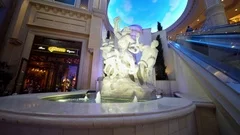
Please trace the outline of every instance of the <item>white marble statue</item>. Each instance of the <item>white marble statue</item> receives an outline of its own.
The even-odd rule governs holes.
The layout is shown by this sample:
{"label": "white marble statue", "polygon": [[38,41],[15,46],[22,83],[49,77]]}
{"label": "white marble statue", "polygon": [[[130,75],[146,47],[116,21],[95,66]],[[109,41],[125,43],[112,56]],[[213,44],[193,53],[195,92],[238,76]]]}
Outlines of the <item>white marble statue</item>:
{"label": "white marble statue", "polygon": [[119,54],[118,50],[114,48],[114,42],[112,41],[104,41],[102,47],[99,49],[101,49],[103,53],[102,54],[104,61],[105,67],[104,65],[104,70],[103,70],[106,75],[111,77],[112,78],[116,77],[118,74],[118,73],[117,60]]}
{"label": "white marble statue", "polygon": [[137,72],[138,68],[136,64],[135,63],[135,59],[132,54],[131,51],[132,45],[136,43],[136,42],[131,36],[131,29],[127,27],[125,27],[121,32],[119,29],[119,24],[120,18],[118,17],[114,19],[114,33],[116,37],[118,40],[117,45],[119,50],[118,65],[119,69],[120,68],[119,72],[120,70],[119,76],[120,74],[123,78],[124,77],[128,76],[128,74],[134,74]]}
{"label": "white marble statue", "polygon": [[140,50],[142,51],[142,55],[140,61],[138,62],[139,68],[140,77],[138,78],[142,78],[142,81],[148,83],[148,84],[152,84],[153,82],[152,77],[153,79],[152,75],[153,71],[152,72],[154,65],[155,65],[158,53],[158,50],[156,48],[158,45],[159,44],[157,40],[153,40],[151,44],[151,46],[146,45],[142,46],[140,46]]}
{"label": "white marble statue", "polygon": [[[136,97],[139,99],[147,99],[152,98],[153,92],[155,90],[145,85],[153,82],[150,79],[152,75],[151,72],[156,61],[157,54],[158,52],[156,48],[158,46],[158,42],[155,39],[150,46],[143,45],[139,43],[140,33],[136,34],[136,39],[131,38],[131,30],[129,27],[125,27],[122,31],[119,30],[119,26],[120,18],[118,17],[114,19],[114,33],[117,40],[115,47],[114,44],[114,40],[110,39],[111,40],[105,40],[102,45],[101,49],[103,53],[104,63],[105,64],[104,68],[104,72],[106,75],[103,80],[101,91],[102,96],[120,98],[132,98]],[[133,55],[138,53],[142,50],[142,56],[140,61],[137,65],[135,59]]]}

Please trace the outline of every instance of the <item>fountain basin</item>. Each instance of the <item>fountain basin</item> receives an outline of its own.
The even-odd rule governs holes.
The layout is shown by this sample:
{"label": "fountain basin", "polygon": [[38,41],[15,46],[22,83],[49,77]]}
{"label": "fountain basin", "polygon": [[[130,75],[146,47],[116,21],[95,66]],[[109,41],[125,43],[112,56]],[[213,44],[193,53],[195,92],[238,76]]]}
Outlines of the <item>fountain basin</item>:
{"label": "fountain basin", "polygon": [[64,95],[58,95],[48,96],[41,99],[46,100],[58,102],[65,102],[82,103],[122,103],[139,102],[145,102],[149,100],[142,100],[144,99],[138,100],[136,96],[132,99],[125,98],[121,98],[105,97],[101,97],[100,101],[96,101],[97,98],[96,93],[84,94],[86,93],[80,94],[76,93],[78,94]]}
{"label": "fountain basin", "polygon": [[4,135],[13,134],[29,133],[34,134],[53,134],[51,135],[59,134],[68,135],[80,133],[85,135],[92,135],[96,134],[99,135],[104,134],[108,135],[127,134],[144,134],[149,135],[163,132],[167,134],[177,133],[183,132],[187,135],[193,134],[195,129],[194,124],[195,124],[193,111],[195,110],[195,105],[190,101],[180,98],[170,98],[164,97],[160,99],[151,101],[132,103],[83,103],[61,102],[42,100],[45,96],[62,95],[83,94],[87,91],[79,91],[81,92],[61,93],[52,93],[34,94],[4,97],[0,98],[0,130]]}

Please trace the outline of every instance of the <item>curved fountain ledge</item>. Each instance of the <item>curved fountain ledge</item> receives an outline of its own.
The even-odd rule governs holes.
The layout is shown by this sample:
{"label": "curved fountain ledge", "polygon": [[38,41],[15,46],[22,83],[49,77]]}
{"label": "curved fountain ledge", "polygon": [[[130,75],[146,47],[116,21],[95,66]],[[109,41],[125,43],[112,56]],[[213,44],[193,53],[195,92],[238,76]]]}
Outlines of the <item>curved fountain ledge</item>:
{"label": "curved fountain ledge", "polygon": [[190,101],[180,98],[170,98],[166,97],[159,99],[145,102],[129,103],[83,103],[61,102],[42,100],[41,98],[48,96],[53,96],[57,95],[61,96],[71,94],[82,94],[87,91],[80,91],[82,92],[60,93],[55,93],[33,94],[4,97],[0,97],[0,128],[1,134],[8,135],[16,134],[23,135],[30,135],[34,134],[43,135],[74,135],[78,134],[85,135],[123,135],[121,134],[130,135],[153,135],[162,134],[171,135],[177,133],[187,135],[194,135],[196,130],[194,115],[195,105]]}
{"label": "curved fountain ledge", "polygon": [[[21,95],[5,97],[0,98],[0,117],[1,121],[10,122],[15,122],[25,124],[39,124],[68,127],[76,126],[91,127],[100,127],[105,126],[112,127],[122,125],[133,125],[144,123],[151,123],[157,121],[165,120],[178,117],[183,116],[190,113],[194,111],[195,107],[192,102],[181,98],[170,98],[166,97],[156,100],[149,101],[145,102],[131,103],[100,103],[102,104],[94,103],[81,103],[61,102],[57,102],[44,100],[40,99],[47,96],[56,95],[66,95],[66,93],[47,93],[49,94],[37,94]],[[79,94],[83,92],[76,92],[74,93],[67,93],[68,94]]]}

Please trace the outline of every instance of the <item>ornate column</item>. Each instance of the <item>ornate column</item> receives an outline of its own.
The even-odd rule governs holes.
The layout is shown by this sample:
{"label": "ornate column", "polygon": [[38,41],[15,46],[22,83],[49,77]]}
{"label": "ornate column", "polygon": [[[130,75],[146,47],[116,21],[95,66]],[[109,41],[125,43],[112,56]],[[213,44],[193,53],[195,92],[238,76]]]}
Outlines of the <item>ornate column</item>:
{"label": "ornate column", "polygon": [[225,12],[224,6],[221,2],[220,0],[205,0],[206,8],[206,18],[205,25],[206,27],[211,26],[221,25],[228,24],[228,23]]}
{"label": "ornate column", "polygon": [[109,1],[107,0],[92,0],[88,2],[92,2],[93,6],[92,9],[93,13],[90,26],[89,38],[88,45],[88,49],[92,56],[92,61],[91,65],[92,67],[91,72],[90,85],[90,89],[97,89],[96,87],[97,79],[103,75],[103,62],[101,53],[100,48],[102,45],[102,37],[104,37],[105,39],[104,31],[106,32],[107,29],[105,28],[108,28],[106,12],[107,10],[107,5]]}

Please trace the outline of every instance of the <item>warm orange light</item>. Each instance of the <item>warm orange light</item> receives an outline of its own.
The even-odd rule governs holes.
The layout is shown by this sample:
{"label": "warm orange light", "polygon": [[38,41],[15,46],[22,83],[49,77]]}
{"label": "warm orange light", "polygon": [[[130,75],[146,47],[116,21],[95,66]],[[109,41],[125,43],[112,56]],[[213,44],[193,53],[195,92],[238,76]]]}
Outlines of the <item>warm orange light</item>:
{"label": "warm orange light", "polygon": [[231,24],[233,23],[237,23],[240,22],[240,14],[237,15],[229,19]]}

